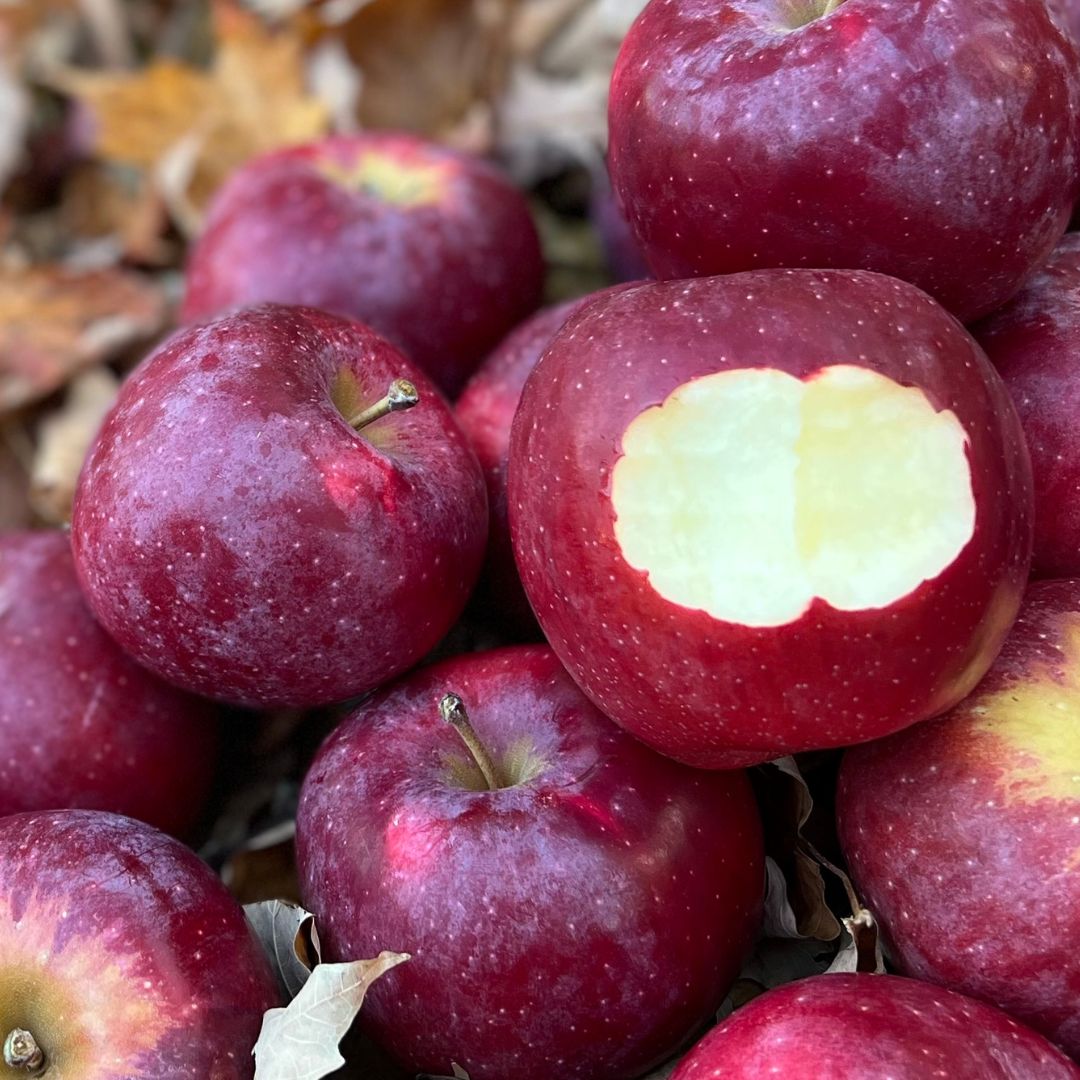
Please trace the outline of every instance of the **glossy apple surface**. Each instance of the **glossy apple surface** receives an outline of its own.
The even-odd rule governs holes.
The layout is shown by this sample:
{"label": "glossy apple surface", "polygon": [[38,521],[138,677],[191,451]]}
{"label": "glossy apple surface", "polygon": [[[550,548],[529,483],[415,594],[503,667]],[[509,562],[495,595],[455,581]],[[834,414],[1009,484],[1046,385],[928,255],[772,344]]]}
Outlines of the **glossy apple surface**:
{"label": "glossy apple surface", "polygon": [[577,682],[607,715],[664,754],[699,767],[735,767],[791,753],[867,741],[944,711],[968,693],[990,665],[1018,608],[1030,561],[1032,494],[1029,462],[1016,415],[996,374],[970,336],[933,301],[909,285],[873,273],[776,270],[720,278],[642,285],[595,302],[565,325],[528,380],[512,431],[509,502],[514,547],[524,586],[547,638]]}
{"label": "glossy apple surface", "polygon": [[92,618],[76,580],[68,536],[60,531],[0,533],[0,817],[24,811],[75,808],[107,810],[137,818],[176,835],[185,835],[199,819],[217,762],[219,716],[216,707],[161,682],[129,658]]}
{"label": "glossy apple surface", "polygon": [[[547,647],[523,646],[455,658],[408,677],[354,713],[323,746],[305,780],[297,824],[298,861],[305,904],[316,913],[323,942],[334,960],[400,947],[413,957],[371,988],[360,1022],[411,1071],[449,1075],[455,1061],[475,1080],[631,1080],[676,1050],[716,1009],[734,978],[760,920],[764,857],[758,812],[744,773],[697,773],[654,754],[608,721],[585,699]],[[446,692],[458,693],[509,786],[489,791],[438,706]]]}
{"label": "glossy apple surface", "polygon": [[862,974],[829,974],[799,981],[769,991],[733,1013],[702,1040],[673,1073],[672,1080],[754,1080],[775,1075],[790,1080],[929,1080],[940,1077],[955,1080],[1077,1080],[1080,1070],[1043,1037],[1016,1022],[1000,1011],[956,993],[897,976]]}
{"label": "glossy apple surface", "polygon": [[971,329],[1002,377],[1017,408],[1031,454],[1035,487],[1035,525],[1034,570],[1041,575],[1058,578],[1080,574],[1080,401],[1080,233],[1069,233],[1063,238],[1049,261],[1010,303]]}
{"label": "glossy apple surface", "polygon": [[[127,818],[93,811],[57,811],[0,818],[0,1044],[15,1030],[30,1032],[44,1056],[44,1077],[80,1080],[249,1080],[255,1072],[251,1053],[265,1010],[278,1004],[273,976],[240,908],[213,872],[185,847],[156,830]],[[10,1080],[35,1075],[0,1060],[0,1077]]]}
{"label": "glossy apple surface", "polygon": [[360,319],[400,346],[446,393],[456,393],[470,372],[509,330],[535,309],[540,300],[544,270],[537,234],[525,199],[496,169],[480,160],[405,134],[365,133],[276,151],[250,161],[227,182],[215,199],[204,230],[190,254],[183,312],[186,321],[218,314],[229,308],[265,301],[307,305]]}
{"label": "glossy apple surface", "polygon": [[518,633],[535,633],[536,623],[519,579],[511,544],[507,502],[507,478],[511,427],[524,385],[543,352],[570,315],[598,296],[606,295],[607,290],[540,310],[510,334],[471,377],[454,406],[456,419],[475,450],[486,478],[490,521],[488,549],[476,600],[485,617]]}
{"label": "glossy apple surface", "polygon": [[1080,1053],[1080,581],[1045,581],[1030,585],[1018,620],[997,661],[975,692],[945,717],[849,752],[842,768],[837,800],[841,837],[855,880],[888,935],[890,954],[906,972],[992,1002],[1054,1039],[1075,1055]]}
{"label": "glossy apple surface", "polygon": [[[83,468],[73,513],[73,547],[81,581],[95,615],[130,654],[159,675],[192,691],[240,704],[306,706],[358,696],[415,663],[441,639],[460,613],[478,573],[486,543],[487,515],[483,475],[447,405],[418,369],[366,326],[313,310],[264,304],[173,335],[129,377]],[[399,375],[416,383],[420,403],[355,431],[345,419],[379,400]]]}
{"label": "glossy apple surface", "polygon": [[1009,299],[1049,254],[1066,229],[1080,186],[1080,59],[1075,42],[1051,19],[1044,0],[983,0],[977,3],[918,0],[652,0],[624,40],[613,78],[610,102],[610,170],[638,239],[657,277],[680,278],[779,266],[862,268],[886,273],[919,285],[965,322],[987,313]]}

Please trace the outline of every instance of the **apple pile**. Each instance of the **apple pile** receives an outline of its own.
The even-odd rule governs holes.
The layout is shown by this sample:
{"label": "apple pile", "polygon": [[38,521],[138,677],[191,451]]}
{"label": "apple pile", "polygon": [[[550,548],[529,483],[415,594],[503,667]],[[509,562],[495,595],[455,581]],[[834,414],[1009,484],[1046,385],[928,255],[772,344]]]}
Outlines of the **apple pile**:
{"label": "apple pile", "polygon": [[[540,309],[544,265],[526,197],[489,163],[399,132],[338,136],[253,159],[222,188],[189,258],[180,326],[129,374],[84,463],[69,533],[0,535],[0,1078],[251,1078],[251,1049],[279,990],[236,901],[188,847],[211,798],[222,731],[243,710],[338,708],[335,727],[305,768],[296,819],[296,873],[329,962],[409,954],[370,989],[359,1023],[406,1076],[466,1074],[472,1080],[635,1080],[682,1054],[674,1078],[1080,1077],[1080,897],[1080,241],[1066,230],[1080,191],[1080,47],[1069,29],[1078,5],[1033,0],[650,0],[624,41],[610,89],[610,178],[595,206],[623,276],[654,275]],[[839,763],[832,850],[881,926],[891,974],[848,969],[773,988],[715,1023],[766,919],[766,834],[749,769],[805,751]],[[451,654],[463,612],[496,646]]]}

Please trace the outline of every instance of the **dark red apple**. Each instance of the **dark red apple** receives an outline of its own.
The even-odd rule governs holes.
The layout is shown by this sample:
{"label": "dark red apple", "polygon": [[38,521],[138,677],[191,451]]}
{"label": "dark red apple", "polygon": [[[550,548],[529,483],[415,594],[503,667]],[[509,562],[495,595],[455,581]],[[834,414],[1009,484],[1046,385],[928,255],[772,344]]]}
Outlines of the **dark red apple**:
{"label": "dark red apple", "polygon": [[1080,186],[1080,55],[1072,38],[1051,19],[1044,0],[904,0],[651,0],[624,41],[614,73],[610,101],[610,169],[635,232],[655,273],[666,279],[780,266],[863,268],[887,273],[919,285],[964,321],[986,314],[1010,298],[1049,254],[1067,226]]}
{"label": "dark red apple", "polygon": [[405,134],[365,133],[276,151],[250,161],[227,182],[215,199],[204,231],[190,254],[183,314],[187,321],[220,313],[227,308],[265,301],[307,305],[358,318],[398,345],[447,393],[453,394],[488,351],[540,302],[544,270],[537,234],[525,198],[498,171],[480,160]]}
{"label": "dark red apple", "polygon": [[645,284],[596,301],[566,323],[528,380],[512,430],[509,503],[515,553],[526,591],[550,644],[584,690],[606,714],[658,750],[691,765],[724,768],[876,738],[945,710],[969,692],[989,667],[1018,609],[1030,559],[1032,502],[1030,467],[1019,424],[1000,379],[970,336],[934,302],[909,284],[866,272],[775,270],[694,281]]}
{"label": "dark red apple", "polygon": [[158,680],[128,657],[91,617],[76,580],[68,536],[58,531],[0,534],[0,817],[24,811],[75,808],[107,810],[137,818],[176,835],[186,835],[200,815],[216,768],[219,716],[215,706],[185,694]]}
{"label": "dark red apple", "polygon": [[472,444],[486,476],[490,522],[488,550],[476,601],[485,616],[517,633],[535,632],[536,623],[521,585],[513,555],[507,509],[507,474],[511,426],[526,380],[548,344],[570,316],[598,296],[606,295],[606,290],[541,310],[510,334],[471,377],[455,405],[456,418]]}
{"label": "dark red apple", "polygon": [[132,819],[95,811],[60,811],[15,815],[0,821],[0,1076],[72,1080],[242,1080],[253,1077],[252,1051],[265,1010],[278,1004],[274,978],[240,908],[213,872],[182,844]]}
{"label": "dark red apple", "polygon": [[1080,415],[1080,236],[1071,232],[1064,237],[1048,263],[1009,304],[973,328],[973,332],[1000,373],[1016,405],[1031,453],[1035,485],[1035,529],[1034,568],[1038,574],[1055,577],[1080,574]]}
{"label": "dark red apple", "polygon": [[[443,399],[413,364],[366,326],[314,310],[266,304],[172,336],[129,377],[88,458],[79,482],[73,517],[74,553],[82,584],[96,616],[130,654],[161,676],[198,693],[242,704],[307,706],[359,695],[414,664],[440,640],[460,613],[480,568],[486,540],[487,515],[483,473]],[[386,410],[410,404],[417,392],[419,405],[371,419]],[[393,384],[395,397],[371,412]]]}
{"label": "dark red apple", "polygon": [[1033,582],[1017,622],[993,668],[975,692],[944,718],[849,752],[842,767],[838,796],[841,837],[855,880],[886,931],[892,958],[908,973],[990,1001],[1062,1044],[1073,1055],[1080,1054],[1080,715],[1080,581]]}
{"label": "dark red apple", "polygon": [[672,1074],[672,1080],[761,1080],[772,1075],[791,1080],[992,1080],[1078,1080],[1080,1069],[1043,1037],[1015,1022],[998,1010],[953,992],[895,976],[864,974],[826,974],[770,990],[734,1013],[705,1037]]}
{"label": "dark red apple", "polygon": [[[298,862],[305,905],[315,912],[328,956],[342,961],[400,947],[413,957],[371,988],[360,1022],[411,1071],[447,1075],[456,1061],[476,1080],[631,1080],[670,1054],[714,1012],[735,977],[760,919],[763,884],[762,835],[756,807],[744,773],[697,773],[658,756],[614,726],[586,700],[546,646],[522,646],[453,658],[385,690],[344,723],[321,749],[304,783],[297,823]],[[450,693],[460,694],[483,747],[478,753],[494,790],[445,718],[462,723]]]}

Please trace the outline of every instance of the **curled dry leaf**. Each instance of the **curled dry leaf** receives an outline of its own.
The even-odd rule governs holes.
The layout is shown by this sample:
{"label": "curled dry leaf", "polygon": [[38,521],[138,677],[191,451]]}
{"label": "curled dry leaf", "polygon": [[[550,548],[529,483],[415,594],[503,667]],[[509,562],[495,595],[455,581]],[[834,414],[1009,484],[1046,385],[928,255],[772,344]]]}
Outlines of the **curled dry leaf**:
{"label": "curled dry leaf", "polygon": [[168,309],[161,286],[149,279],[115,267],[82,272],[55,265],[45,265],[27,268],[0,267],[0,412],[15,409],[55,391],[81,370],[108,359],[132,345],[147,340],[164,328]]}
{"label": "curled dry leaf", "polygon": [[114,402],[119,391],[120,381],[108,368],[94,367],[77,376],[69,386],[65,402],[60,409],[45,416],[38,426],[37,446],[31,471],[30,496],[31,503],[39,518],[49,525],[63,525],[69,521],[77,481],[84,460],[105,416]]}
{"label": "curled dry leaf", "polygon": [[14,73],[6,58],[0,52],[0,190],[1,192],[20,164],[30,112],[28,95]]}
{"label": "curled dry leaf", "polygon": [[12,421],[0,422],[0,529],[21,529],[33,523],[33,514],[27,495],[28,482],[27,477],[28,464],[31,453],[29,439],[23,428]]}
{"label": "curled dry leaf", "polygon": [[95,148],[98,155],[108,162],[141,170],[159,190],[179,226],[189,233],[196,231],[209,198],[230,172],[253,155],[284,145],[318,137],[328,129],[328,108],[305,87],[303,46],[297,35],[268,28],[255,16],[223,3],[215,8],[217,47],[211,68],[205,70],[177,60],[158,58],[137,72],[91,72],[68,69],[53,72],[49,80],[56,88],[77,98],[90,109],[96,121]]}
{"label": "curled dry leaf", "polygon": [[843,973],[866,972],[880,974],[886,972],[877,923],[870,911],[861,907],[854,915],[844,919],[845,941],[826,973]]}
{"label": "curled dry leaf", "polygon": [[291,1001],[298,994],[321,959],[321,950],[313,915],[297,904],[274,900],[245,905],[244,910],[248,921],[259,940],[277,977],[284,1000]]}
{"label": "curled dry leaf", "polygon": [[410,958],[407,954],[385,952],[375,959],[335,964],[319,964],[291,1003],[285,1009],[271,1009],[265,1015],[261,1032],[253,1052],[256,1065],[255,1080],[321,1080],[346,1063],[337,1046],[353,1023],[361,1008],[367,990],[380,977],[394,967]]}
{"label": "curled dry leaf", "polygon": [[788,757],[767,764],[753,772],[766,830],[766,848],[776,867],[770,871],[766,931],[769,936],[802,936],[824,941],[834,941],[841,933],[840,923],[826,903],[822,867],[802,835],[813,810],[813,798],[795,759]]}

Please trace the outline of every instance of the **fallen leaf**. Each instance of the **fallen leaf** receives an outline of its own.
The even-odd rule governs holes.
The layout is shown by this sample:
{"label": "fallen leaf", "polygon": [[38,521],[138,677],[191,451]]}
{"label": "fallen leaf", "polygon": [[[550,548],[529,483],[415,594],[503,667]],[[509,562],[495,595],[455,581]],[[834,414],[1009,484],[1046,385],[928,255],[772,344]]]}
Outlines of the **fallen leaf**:
{"label": "fallen leaf", "polygon": [[21,161],[30,112],[28,95],[6,58],[0,52],[0,192],[15,172]]}
{"label": "fallen leaf", "polygon": [[[813,813],[813,800],[807,783],[794,759],[786,756],[752,771],[762,810],[766,834],[766,848],[781,876],[773,872],[767,880],[771,892],[767,933],[770,937],[801,936],[824,941],[834,941],[841,933],[840,922],[827,904],[821,866],[805,841],[803,831]],[[785,906],[794,920],[793,927]]]}
{"label": "fallen leaf", "polygon": [[161,287],[146,277],[114,267],[82,272],[56,265],[25,267],[0,267],[0,412],[17,408],[55,391],[80,370],[111,358],[128,347],[151,338],[164,327],[168,308]]}
{"label": "fallen leaf", "polygon": [[114,402],[119,391],[120,381],[107,367],[94,367],[80,374],[70,383],[65,401],[60,409],[46,415],[39,424],[36,451],[31,471],[30,500],[35,511],[42,521],[51,525],[63,525],[69,521],[77,481],[84,460],[105,416]]}
{"label": "fallen leaf", "polygon": [[275,900],[270,900],[244,906],[245,914],[271,964],[285,1000],[290,1001],[298,994],[321,959],[321,950],[313,915],[297,904]]}
{"label": "fallen leaf", "polygon": [[846,941],[827,970],[827,974],[863,972],[882,974],[886,971],[877,923],[870,911],[861,907],[853,916],[843,919]]}
{"label": "fallen leaf", "polygon": [[346,1063],[337,1047],[359,1013],[366,993],[372,983],[395,966],[410,959],[408,954],[385,952],[375,959],[333,964],[319,964],[288,1007],[268,1010],[264,1017],[262,1029],[253,1051],[256,1063],[255,1080],[321,1080]]}
{"label": "fallen leaf", "polygon": [[32,452],[29,438],[22,426],[10,421],[0,424],[0,529],[11,530],[24,528],[32,524],[34,516],[28,498],[28,463]]}
{"label": "fallen leaf", "polygon": [[217,46],[211,67],[203,69],[179,60],[159,56],[137,72],[94,72],[65,68],[50,73],[49,81],[56,88],[77,98],[89,108],[96,120],[95,151],[102,160],[142,170],[159,186],[178,224],[189,232],[196,230],[208,200],[227,175],[252,156],[285,145],[324,135],[330,121],[326,105],[306,89],[303,47],[297,34],[269,28],[255,16],[221,1],[214,9]]}

